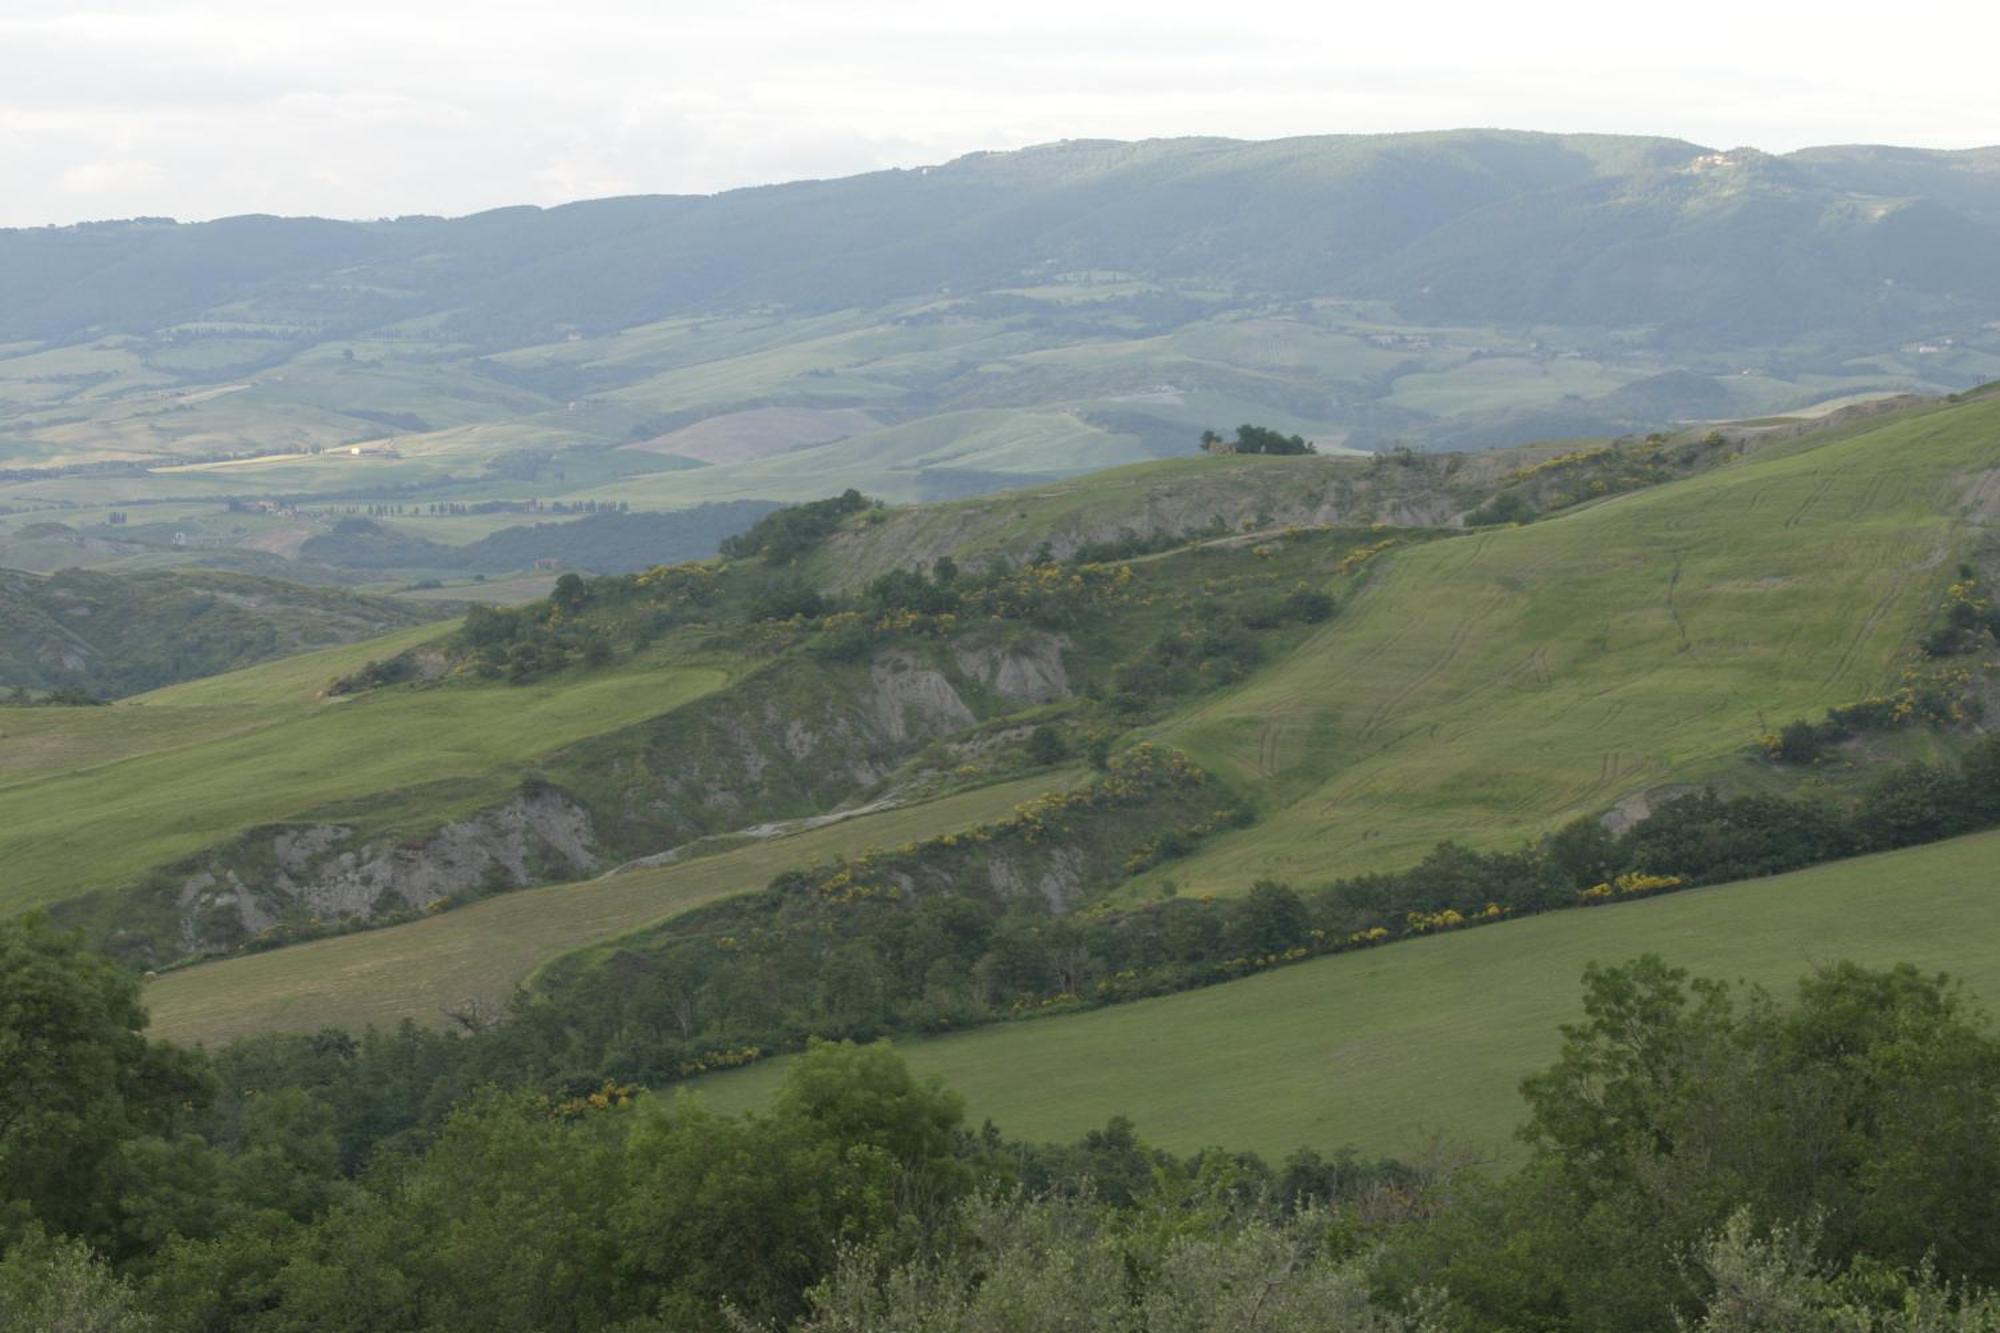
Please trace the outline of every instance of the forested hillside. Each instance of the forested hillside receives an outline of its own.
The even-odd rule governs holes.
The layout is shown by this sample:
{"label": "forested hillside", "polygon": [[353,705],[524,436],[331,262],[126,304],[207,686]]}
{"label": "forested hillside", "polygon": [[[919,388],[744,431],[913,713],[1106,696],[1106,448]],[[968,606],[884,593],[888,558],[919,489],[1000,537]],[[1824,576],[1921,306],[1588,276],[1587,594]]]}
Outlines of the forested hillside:
{"label": "forested hillside", "polygon": [[[246,217],[186,228],[151,219],[0,235],[0,333],[11,339],[67,338],[83,331],[141,333],[208,317],[221,306],[331,329],[378,327],[447,310],[457,337],[487,349],[536,342],[559,330],[612,331],[696,310],[776,302],[805,312],[867,306],[942,290],[974,292],[1077,271],[1125,271],[1156,279],[1217,281],[1275,294],[1347,294],[1410,304],[1450,321],[1662,326],[1705,347],[1785,342],[1823,330],[1842,341],[1923,333],[1955,298],[1973,321],[2000,299],[1990,267],[1977,262],[2000,223],[2000,163],[1992,152],[1928,153],[1882,149],[1817,150],[1779,157],[1660,139],[1470,132],[1246,142],[1210,139],[1066,143],[1015,152],[974,154],[941,166],[695,197],[645,197],[372,223]],[[1808,251],[1784,243],[1803,228],[1820,241]],[[1665,280],[1692,256],[1698,281]]]}
{"label": "forested hillside", "polygon": [[383,634],[438,618],[436,610],[417,604],[248,576],[200,570],[112,575],[73,569],[45,577],[0,570],[0,688],[33,694],[62,691],[106,698],[135,694],[181,680],[220,673],[270,659]]}

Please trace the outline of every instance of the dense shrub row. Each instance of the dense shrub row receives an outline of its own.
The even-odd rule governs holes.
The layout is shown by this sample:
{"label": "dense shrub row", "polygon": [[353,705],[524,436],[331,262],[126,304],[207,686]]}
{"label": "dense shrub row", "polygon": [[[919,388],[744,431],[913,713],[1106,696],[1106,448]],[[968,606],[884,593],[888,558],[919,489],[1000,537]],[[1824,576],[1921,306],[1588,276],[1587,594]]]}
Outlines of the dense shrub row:
{"label": "dense shrub row", "polygon": [[[1105,853],[1105,822],[1035,825],[1044,816],[1029,808],[1013,823],[780,877],[767,891],[687,915],[650,939],[545,975],[540,996],[492,1036],[514,1046],[513,1061],[575,1087],[603,1078],[660,1083],[797,1046],[812,1035],[868,1039],[898,1032],[935,1032],[1202,987],[1316,956],[1533,913],[1612,902],[1694,886],[1773,874],[1844,856],[1901,847],[2000,824],[2000,736],[1983,742],[1955,769],[1916,764],[1892,770],[1851,803],[1695,792],[1666,802],[1620,835],[1587,818],[1517,852],[1482,852],[1446,842],[1408,871],[1348,877],[1312,890],[1261,881],[1240,897],[1169,898],[1137,907],[1087,906],[978,888],[993,847],[1021,844],[1024,827],[1060,858]],[[1182,806],[1212,814],[1117,844],[1119,879],[1191,851],[1203,835],[1246,816],[1206,796]],[[1081,800],[1142,799],[1162,789],[1130,782],[1133,758],[1122,756],[1124,778]],[[1147,782],[1206,787],[1172,763]],[[1154,801],[1145,810],[1154,825],[1171,808]]]}

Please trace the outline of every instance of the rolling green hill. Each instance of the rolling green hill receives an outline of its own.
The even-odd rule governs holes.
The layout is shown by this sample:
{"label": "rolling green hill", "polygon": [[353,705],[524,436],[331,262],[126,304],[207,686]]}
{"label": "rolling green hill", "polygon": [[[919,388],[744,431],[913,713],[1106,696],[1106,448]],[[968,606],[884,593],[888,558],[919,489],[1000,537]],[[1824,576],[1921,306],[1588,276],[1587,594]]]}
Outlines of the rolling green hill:
{"label": "rolling green hill", "polygon": [[[898,1043],[917,1073],[938,1075],[966,1096],[971,1118],[989,1117],[1020,1137],[1070,1142],[1118,1114],[1132,1117],[1149,1140],[1181,1152],[1218,1144],[1280,1158],[1298,1146],[1415,1156],[1434,1134],[1485,1155],[1510,1156],[1509,1134],[1522,1117],[1516,1081],[1554,1057],[1561,1025],[1577,1018],[1583,966],[1655,952],[1698,975],[1756,982],[1780,992],[1812,965],[1847,958],[1878,966],[1904,962],[1957,975],[1990,1008],[2000,997],[2000,959],[1992,926],[2000,834],[1988,833],[1941,844],[1601,909],[1558,913],[1307,963],[1203,990],[1081,1014],[1041,1019],[940,1039]],[[783,1075],[783,1059],[703,1078],[692,1086],[721,1111],[762,1107]]]}
{"label": "rolling green hill", "polygon": [[[1034,721],[1048,719],[1082,744],[1121,663],[1144,658],[1186,607],[1191,573],[1209,576],[1197,595],[1220,604],[1230,589],[1256,593],[1265,617],[1227,644],[1229,653],[1280,651],[1304,630],[1286,604],[1294,580],[1322,577],[1372,534],[1330,528],[1286,553],[1198,549],[1142,568],[1034,566],[983,589],[988,614],[938,618],[815,605],[811,624],[789,607],[818,595],[755,558],[576,583],[577,602],[469,617],[462,631],[424,630],[213,678],[92,710],[25,710],[0,771],[0,852],[9,862],[5,906],[49,905],[145,965],[410,916],[504,889],[568,880],[777,821],[818,818],[853,804],[907,801],[1049,765],[1023,747]],[[1133,722],[1105,716],[1104,743]],[[1186,672],[1167,696],[1205,687]]]}
{"label": "rolling green hill", "polygon": [[1294,878],[1407,864],[1443,837],[1501,845],[1660,786],[1725,775],[1762,732],[1885,690],[1898,678],[1917,633],[1935,612],[1956,567],[1995,525],[1995,478],[2000,476],[2000,401],[1904,416],[1813,447],[1762,456],[1529,525],[1390,554],[1344,616],[1271,671],[1162,728],[1159,735],[1251,789],[1267,817],[1170,871],[1185,888],[1234,892],[1258,877]]}
{"label": "rolling green hill", "polygon": [[[990,713],[958,712],[889,763],[913,763],[883,785],[804,786],[774,748],[756,752],[801,815],[888,790],[903,803],[893,811],[689,862],[630,883],[631,906],[603,880],[515,895],[488,905],[280,953],[208,963],[162,984],[178,1031],[215,1034],[295,1023],[304,1011],[284,991],[287,957],[324,959],[329,994],[344,976],[371,976],[364,998],[324,1001],[344,1014],[438,1022],[445,1002],[426,976],[492,1003],[561,949],[658,922],[729,892],[759,889],[777,873],[888,845],[887,831],[914,844],[986,818],[900,785],[913,776],[1015,774],[1026,718],[1075,737],[1148,737],[1191,754],[1258,817],[1246,828],[1214,827],[1176,854],[1145,856],[1110,898],[1123,906],[1167,893],[1236,895],[1264,876],[1308,887],[1366,869],[1404,869],[1443,837],[1505,850],[1579,815],[1634,815],[1694,783],[1786,791],[1806,776],[1751,757],[1765,731],[1896,687],[1962,558],[1988,558],[2000,475],[2000,399],[1918,405],[1696,452],[1695,471],[1517,525],[1442,537],[1417,530],[1270,528],[1132,558],[1129,591],[1071,622],[1058,652],[1041,631],[1002,640],[952,639],[949,655],[892,637],[861,681],[808,654],[671,712],[582,738],[539,761],[568,794],[601,812],[654,790],[660,754],[716,792],[733,790],[712,736],[785,735],[805,696],[895,688],[895,698],[983,699],[1010,670],[1032,677],[1036,691]],[[1232,514],[1267,497],[1327,496],[1348,471],[1352,505],[1508,489],[1550,498],[1623,477],[1625,454],[1586,447],[1489,456],[1447,478],[1438,460],[1231,459],[1141,466],[1054,488],[927,511],[863,510],[802,567],[829,578],[847,556],[892,568],[926,540],[966,554],[1099,534],[1119,514],[1154,514],[1162,496]],[[1126,716],[1117,711],[1129,670],[1283,588],[1332,591],[1337,614],[1272,636],[1252,665]],[[1949,751],[1953,736],[1918,726],[1844,751],[1817,777],[1836,786],[1890,757]],[[222,701],[241,688],[278,703],[282,672],[299,685],[326,670],[283,664],[168,691],[171,702]],[[616,667],[597,687],[640,709],[645,682],[672,651]],[[465,944],[478,919],[526,939],[541,918],[548,937],[532,947]],[[417,708],[427,693],[402,685],[339,707]],[[585,900],[616,905],[582,935],[557,921]],[[121,708],[100,711],[106,750],[132,725]],[[633,829],[678,828],[666,842],[739,825],[654,825],[640,820]],[[466,695],[500,711],[514,695],[489,686]],[[1402,945],[1337,966],[1373,966]],[[545,706],[558,707],[565,688],[544,685]]]}

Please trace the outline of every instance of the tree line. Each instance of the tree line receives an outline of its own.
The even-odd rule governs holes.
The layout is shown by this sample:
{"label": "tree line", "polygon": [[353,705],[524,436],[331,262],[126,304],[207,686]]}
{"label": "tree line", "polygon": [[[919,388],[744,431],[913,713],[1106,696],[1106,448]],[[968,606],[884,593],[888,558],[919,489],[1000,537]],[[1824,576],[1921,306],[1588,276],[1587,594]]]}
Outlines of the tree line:
{"label": "tree line", "polygon": [[[1989,737],[1953,767],[1912,764],[1888,772],[1851,802],[1695,792],[1667,801],[1617,835],[1589,817],[1519,850],[1487,852],[1445,842],[1408,870],[1355,876],[1304,889],[1266,880],[1233,897],[1171,895],[1143,905],[1082,911],[1034,894],[997,895],[986,888],[988,863],[1010,844],[1004,831],[949,834],[911,847],[779,876],[766,891],[700,909],[605,953],[550,969],[508,1022],[474,1040],[509,1046],[508,1063],[555,1079],[667,1082],[712,1068],[800,1048],[812,1036],[860,1039],[941,1032],[1175,993],[1324,955],[1546,911],[1589,907],[1692,887],[1765,876],[1855,854],[1904,847],[2000,824],[2000,737]],[[1159,782],[1140,822],[1153,831],[1141,842],[1114,833],[1135,820],[1077,821],[1041,835],[1084,863],[1112,856],[1105,883],[1171,864],[1212,831],[1250,818],[1193,769],[1187,778]]]}

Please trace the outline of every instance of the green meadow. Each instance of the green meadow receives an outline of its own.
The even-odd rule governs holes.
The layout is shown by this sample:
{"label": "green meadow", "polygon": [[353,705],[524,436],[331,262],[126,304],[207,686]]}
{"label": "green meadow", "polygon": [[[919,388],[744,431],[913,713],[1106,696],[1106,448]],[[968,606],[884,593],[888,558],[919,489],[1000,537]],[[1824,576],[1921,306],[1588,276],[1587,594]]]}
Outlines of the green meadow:
{"label": "green meadow", "polygon": [[1295,652],[1245,685],[1162,727],[1158,738],[1187,750],[1250,794],[1265,818],[1139,884],[1142,893],[1168,877],[1188,891],[1238,892],[1262,876],[1313,884],[1342,873],[1405,866],[1443,838],[1505,846],[1642,791],[1744,768],[1741,757],[1764,731],[1892,688],[1976,530],[1966,507],[1976,476],[2000,466],[2000,402],[1914,416],[1819,447],[1750,460],[1680,482],[1613,498],[1541,522],[1390,552],[1338,617]]}
{"label": "green meadow", "polygon": [[[1149,1141],[1182,1152],[1209,1145],[1256,1150],[1277,1159],[1300,1145],[1417,1156],[1435,1139],[1505,1159],[1519,1115],[1518,1080],[1555,1056],[1561,1024],[1580,1017],[1580,978],[1585,965],[1654,952],[1698,975],[1751,981],[1781,993],[1813,965],[1841,959],[1950,972],[1997,1013],[2000,1001],[2000,832],[1608,907],[1554,913],[1297,964],[1208,989],[1072,1015],[1033,1019],[944,1038],[897,1043],[916,1072],[939,1077],[966,1096],[972,1122],[990,1118],[1012,1137],[1068,1141],[1125,1114]],[[783,1058],[705,1078],[692,1085],[718,1109],[762,1108],[784,1075]]]}

